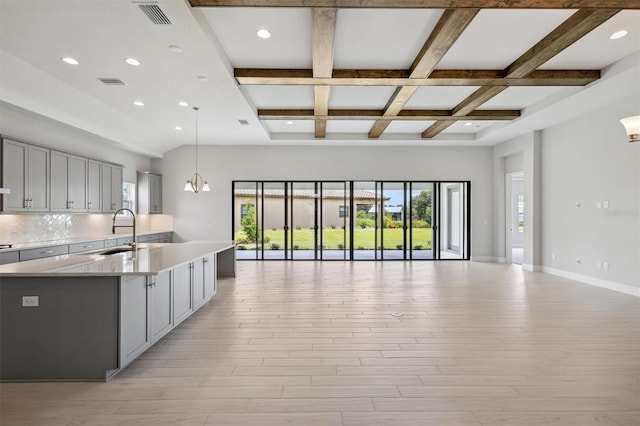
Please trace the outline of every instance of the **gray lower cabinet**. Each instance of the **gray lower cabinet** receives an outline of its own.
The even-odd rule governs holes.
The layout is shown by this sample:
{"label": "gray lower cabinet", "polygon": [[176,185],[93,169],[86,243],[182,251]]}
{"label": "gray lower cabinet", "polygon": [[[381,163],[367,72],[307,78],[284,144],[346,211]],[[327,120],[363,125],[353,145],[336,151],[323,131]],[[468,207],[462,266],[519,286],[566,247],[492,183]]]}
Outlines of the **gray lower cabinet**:
{"label": "gray lower cabinet", "polygon": [[137,276],[120,278],[120,358],[119,367],[122,368],[126,366],[149,347],[151,343],[149,328],[149,295],[153,277]]}
{"label": "gray lower cabinet", "polygon": [[11,251],[7,252],[4,252],[0,253],[0,265],[5,264],[19,262],[19,252],[17,251]]}
{"label": "gray lower cabinet", "polygon": [[55,256],[67,254],[69,253],[69,245],[59,245],[57,246],[52,246],[21,250],[20,253],[20,261],[24,261]]}
{"label": "gray lower cabinet", "polygon": [[173,327],[172,304],[171,274],[170,270],[153,277],[155,280],[151,289],[151,337],[152,341],[156,341],[165,335]]}
{"label": "gray lower cabinet", "polygon": [[79,243],[69,244],[69,254],[79,253],[104,248],[105,246],[104,240],[98,240],[94,241],[91,241]]}
{"label": "gray lower cabinet", "polygon": [[176,326],[190,315],[193,311],[192,284],[192,277],[193,263],[179,265],[173,271],[173,306],[174,310],[173,315],[173,325]]}
{"label": "gray lower cabinet", "polygon": [[193,267],[193,282],[194,308],[196,309],[209,300],[216,292],[216,255],[209,255],[195,261]]}
{"label": "gray lower cabinet", "polygon": [[216,294],[217,290],[217,255],[210,255],[203,258],[204,270],[204,286],[205,300],[208,300]]}

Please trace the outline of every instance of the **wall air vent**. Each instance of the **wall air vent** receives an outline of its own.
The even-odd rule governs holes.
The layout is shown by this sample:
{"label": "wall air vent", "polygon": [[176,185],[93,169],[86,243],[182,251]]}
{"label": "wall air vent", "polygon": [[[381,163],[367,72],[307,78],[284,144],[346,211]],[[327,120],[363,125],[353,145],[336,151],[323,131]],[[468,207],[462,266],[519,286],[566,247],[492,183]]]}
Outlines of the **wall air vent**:
{"label": "wall air vent", "polygon": [[237,120],[240,125],[249,125],[249,124],[248,120],[243,119],[239,119]]}
{"label": "wall air vent", "polygon": [[172,23],[169,19],[160,8],[157,4],[149,3],[144,4],[138,4],[138,6],[142,11],[150,20],[153,24],[158,25],[169,25]]}
{"label": "wall air vent", "polygon": [[98,80],[99,80],[106,85],[117,86],[123,86],[127,84],[123,81],[117,78],[98,78]]}

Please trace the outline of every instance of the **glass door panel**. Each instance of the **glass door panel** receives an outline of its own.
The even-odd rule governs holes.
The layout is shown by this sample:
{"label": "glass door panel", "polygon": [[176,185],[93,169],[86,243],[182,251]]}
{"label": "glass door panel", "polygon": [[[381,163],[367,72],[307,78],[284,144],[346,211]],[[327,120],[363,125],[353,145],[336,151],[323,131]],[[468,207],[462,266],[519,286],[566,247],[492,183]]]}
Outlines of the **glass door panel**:
{"label": "glass door panel", "polygon": [[286,259],[287,218],[287,202],[288,186],[286,182],[263,182],[261,194],[261,204],[262,208],[258,210],[258,217],[260,222],[258,225],[258,238],[261,243],[262,255],[263,259]]}
{"label": "glass door panel", "polygon": [[379,197],[376,191],[376,182],[353,182],[353,190],[352,195],[355,214],[353,218],[353,233],[352,237],[353,241],[352,247],[354,260],[372,260],[376,258],[376,245],[378,238],[376,235],[377,229],[376,223],[378,218],[376,211]]}
{"label": "glass door panel", "polygon": [[440,259],[460,259],[467,258],[467,241],[468,237],[467,232],[467,191],[465,182],[444,182],[440,184]]}
{"label": "glass door panel", "polygon": [[381,249],[379,258],[387,260],[401,260],[405,258],[406,235],[405,234],[405,215],[406,209],[405,182],[380,182],[379,187],[381,196],[379,202],[380,206],[379,213],[379,225],[381,229],[381,240],[379,243]]}
{"label": "glass door panel", "polygon": [[291,259],[297,260],[301,259],[312,260],[318,258],[317,253],[317,217],[319,193],[319,184],[312,182],[292,182],[290,198],[289,202],[290,206],[289,213],[291,218],[290,241],[289,248],[290,246]]}
{"label": "glass door panel", "polygon": [[320,237],[321,259],[325,260],[344,260],[349,258],[348,234],[350,213],[350,198],[347,189],[347,182],[321,182],[321,195],[320,200],[321,204],[320,227],[321,230]]}
{"label": "glass door panel", "polygon": [[433,213],[434,187],[433,183],[427,182],[411,182],[408,195],[410,216],[408,218],[408,226],[409,230],[408,241],[408,246],[410,249],[410,259],[434,259],[433,234]]}
{"label": "glass door panel", "polygon": [[233,187],[233,192],[234,196],[233,203],[233,237],[237,244],[237,251],[236,255],[238,259],[256,259],[261,258],[261,250],[259,255],[257,236],[257,206],[259,205],[258,190],[258,186],[262,183],[246,181],[248,182],[234,182]]}

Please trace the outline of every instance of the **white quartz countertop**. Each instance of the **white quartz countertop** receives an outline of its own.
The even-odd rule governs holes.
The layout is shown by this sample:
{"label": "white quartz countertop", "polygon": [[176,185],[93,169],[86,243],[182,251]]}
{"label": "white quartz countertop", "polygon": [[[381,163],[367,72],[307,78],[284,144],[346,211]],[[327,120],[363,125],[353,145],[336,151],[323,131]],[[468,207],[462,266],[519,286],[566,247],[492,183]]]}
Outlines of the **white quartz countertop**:
{"label": "white quartz countertop", "polygon": [[98,254],[115,248],[114,247],[102,249],[97,254],[74,254],[0,265],[0,277],[37,276],[117,276],[140,275],[154,275],[192,261],[198,258],[217,253],[234,248],[234,241],[198,241],[183,243],[145,243],[139,244],[135,254],[130,251],[111,255]]}

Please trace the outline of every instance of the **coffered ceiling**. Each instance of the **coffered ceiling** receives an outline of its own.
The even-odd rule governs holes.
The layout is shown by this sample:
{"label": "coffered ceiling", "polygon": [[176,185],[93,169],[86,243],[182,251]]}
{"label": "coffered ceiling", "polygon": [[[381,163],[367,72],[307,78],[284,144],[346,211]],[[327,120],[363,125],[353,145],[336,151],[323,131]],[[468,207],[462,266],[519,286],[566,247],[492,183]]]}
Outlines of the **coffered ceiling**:
{"label": "coffered ceiling", "polygon": [[[195,135],[193,110],[178,106],[179,100],[200,108],[200,144],[356,144],[467,145],[492,144],[526,131],[535,130],[638,93],[640,37],[640,1],[546,1],[346,0],[161,0],[156,2],[113,0],[1,0],[0,5],[0,106],[5,112],[24,113],[47,117],[153,156],[185,144],[192,144]],[[170,23],[153,24],[139,6],[152,4]],[[118,78],[127,84],[117,87],[104,85],[98,78]],[[59,60],[66,55],[79,59],[78,66],[70,66]],[[125,57],[134,57],[142,63],[136,68],[124,63]],[[613,41],[610,36],[618,30],[627,30],[627,36]],[[271,35],[267,40],[255,36],[258,29],[267,29]],[[3,123],[3,133],[25,131]],[[133,100],[143,100],[144,107],[133,106]]]}

